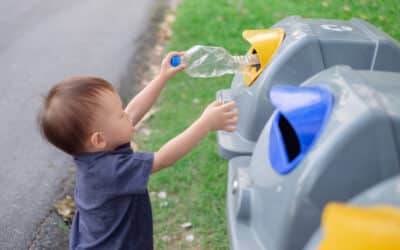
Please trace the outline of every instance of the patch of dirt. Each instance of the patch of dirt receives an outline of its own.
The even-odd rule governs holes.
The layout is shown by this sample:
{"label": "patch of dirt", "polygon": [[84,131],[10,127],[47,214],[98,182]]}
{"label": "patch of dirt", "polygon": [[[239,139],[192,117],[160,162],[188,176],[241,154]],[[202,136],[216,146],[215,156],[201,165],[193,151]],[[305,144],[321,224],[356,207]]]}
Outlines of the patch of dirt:
{"label": "patch of dirt", "polygon": [[158,0],[151,19],[148,26],[142,33],[142,35],[138,40],[134,41],[136,50],[128,66],[126,75],[122,78],[119,91],[124,100],[128,100],[140,91],[145,85],[151,81],[159,69],[162,58],[163,58],[164,48],[172,35],[171,25],[175,19],[175,14],[177,6],[182,0]]}

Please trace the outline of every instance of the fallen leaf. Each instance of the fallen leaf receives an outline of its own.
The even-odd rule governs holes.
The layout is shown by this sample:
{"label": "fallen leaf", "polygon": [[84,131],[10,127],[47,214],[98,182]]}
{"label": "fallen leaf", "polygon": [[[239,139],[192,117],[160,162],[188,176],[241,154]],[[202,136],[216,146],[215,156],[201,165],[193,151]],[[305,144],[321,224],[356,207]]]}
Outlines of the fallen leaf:
{"label": "fallen leaf", "polygon": [[56,201],[55,206],[58,214],[62,217],[65,222],[70,223],[72,222],[73,216],[75,212],[75,203],[71,196],[69,195],[67,195],[64,199]]}

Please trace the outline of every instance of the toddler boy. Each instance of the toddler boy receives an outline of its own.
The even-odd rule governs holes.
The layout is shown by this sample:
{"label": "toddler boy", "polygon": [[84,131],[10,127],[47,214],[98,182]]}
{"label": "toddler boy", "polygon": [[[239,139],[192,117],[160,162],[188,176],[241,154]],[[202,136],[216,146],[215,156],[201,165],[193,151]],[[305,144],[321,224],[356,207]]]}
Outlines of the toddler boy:
{"label": "toddler boy", "polygon": [[160,74],[130,101],[124,110],[120,97],[111,84],[102,79],[94,77],[74,77],[65,79],[53,87],[45,98],[43,108],[38,117],[41,131],[45,138],[56,147],[73,156],[77,167],[75,194],[76,210],[70,233],[70,249],[138,249],[142,250],[153,249],[153,234],[151,206],[147,190],[148,179],[150,174],[172,165],[189,152],[212,130],[235,131],[238,113],[233,102],[225,104],[217,102],[211,103],[191,126],[161,147],[157,152],[133,152],[130,146],[130,141],[135,131],[135,126],[154,104],[168,80],[185,67],[184,63],[176,68],[170,66],[170,61],[173,55],[183,56],[183,52],[174,52],[168,54],[162,62]]}

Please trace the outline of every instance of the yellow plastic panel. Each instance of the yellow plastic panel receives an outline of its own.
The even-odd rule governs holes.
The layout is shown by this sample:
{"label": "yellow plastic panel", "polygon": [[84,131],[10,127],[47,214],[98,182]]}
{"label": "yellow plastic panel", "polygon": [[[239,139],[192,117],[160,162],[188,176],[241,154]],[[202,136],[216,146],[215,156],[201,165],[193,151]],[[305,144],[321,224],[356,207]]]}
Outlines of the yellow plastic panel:
{"label": "yellow plastic panel", "polygon": [[331,203],[325,208],[322,219],[323,232],[324,238],[318,250],[400,250],[400,209],[388,206],[361,207],[349,206],[335,203]]}
{"label": "yellow plastic panel", "polygon": [[279,28],[274,29],[248,30],[244,31],[242,35],[251,45],[250,49],[248,50],[247,54],[252,54],[256,53],[259,57],[260,63],[259,67],[252,66],[248,66],[245,71],[244,77],[244,81],[247,86],[249,86],[254,82],[270,61],[281,44],[284,38],[285,34],[284,30]]}

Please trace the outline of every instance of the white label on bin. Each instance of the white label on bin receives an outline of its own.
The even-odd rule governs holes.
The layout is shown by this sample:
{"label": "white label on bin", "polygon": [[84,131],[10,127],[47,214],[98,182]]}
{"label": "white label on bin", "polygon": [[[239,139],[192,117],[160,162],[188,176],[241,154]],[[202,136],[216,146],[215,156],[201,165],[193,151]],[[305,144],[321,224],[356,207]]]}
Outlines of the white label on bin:
{"label": "white label on bin", "polygon": [[319,26],[323,27],[322,28],[327,30],[339,32],[350,31],[352,31],[352,28],[349,26],[342,25],[330,24],[323,24]]}

